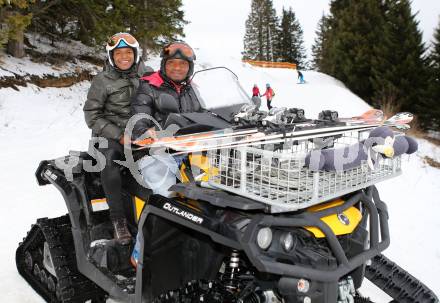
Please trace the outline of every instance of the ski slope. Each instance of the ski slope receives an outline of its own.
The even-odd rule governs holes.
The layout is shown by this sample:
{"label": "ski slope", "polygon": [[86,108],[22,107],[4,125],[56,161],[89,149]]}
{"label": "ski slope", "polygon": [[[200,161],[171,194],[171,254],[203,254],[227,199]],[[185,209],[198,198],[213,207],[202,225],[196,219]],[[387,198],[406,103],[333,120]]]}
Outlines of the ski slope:
{"label": "ski slope", "polygon": [[[1,237],[0,256],[2,270],[0,274],[0,290],[2,302],[33,302],[38,303],[43,301],[18,274],[15,267],[15,248],[37,218],[59,216],[66,213],[63,198],[53,186],[38,187],[34,174],[40,161],[63,156],[70,150],[86,150],[90,133],[84,121],[82,109],[90,83],[83,82],[68,88],[39,88],[35,86],[20,87],[19,91],[9,88],[0,89],[0,192],[2,199],[0,206]],[[418,154],[403,157],[403,176],[379,184],[380,196],[388,204],[390,216],[391,245],[385,254],[440,295],[440,286],[437,275],[440,270],[440,246],[437,241],[440,228],[438,217],[440,210],[440,170],[425,164],[422,157],[429,156],[440,162],[440,148],[424,140],[419,140],[420,148]],[[298,85],[296,72],[292,70],[256,68],[243,63],[237,58],[212,56],[204,50],[196,50],[198,58],[195,71],[218,66],[226,66],[238,76],[238,80],[230,72],[220,69],[196,74],[194,84],[198,89],[205,105],[210,108],[246,101],[255,82],[263,92],[266,83],[270,83],[276,93],[272,106],[303,107],[307,117],[314,118],[323,109],[338,110],[341,117],[362,114],[369,106],[345,88],[342,83],[326,75],[315,72],[303,72],[308,84]],[[362,290],[378,302],[387,302],[387,296],[373,286],[367,284]],[[13,61],[3,58],[9,69],[19,68]],[[157,57],[146,63],[156,68],[160,65],[159,61]],[[38,71],[38,65],[21,69]],[[44,72],[49,74],[48,67],[44,67]]]}

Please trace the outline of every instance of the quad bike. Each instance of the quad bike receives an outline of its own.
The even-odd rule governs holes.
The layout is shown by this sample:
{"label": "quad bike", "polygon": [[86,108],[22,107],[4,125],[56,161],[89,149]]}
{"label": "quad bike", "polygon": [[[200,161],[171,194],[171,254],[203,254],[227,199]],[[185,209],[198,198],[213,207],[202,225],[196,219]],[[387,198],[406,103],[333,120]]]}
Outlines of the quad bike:
{"label": "quad bike", "polygon": [[[329,303],[372,302],[358,292],[365,277],[392,297],[395,302],[438,302],[437,298],[426,286],[381,254],[390,244],[387,206],[380,198],[375,183],[400,174],[400,158],[384,159],[377,171],[372,171],[365,165],[340,172],[330,171],[313,171],[304,166],[303,152],[313,148],[311,141],[305,139],[291,144],[287,154],[265,149],[261,146],[235,147],[192,154],[185,158],[180,168],[183,182],[175,184],[170,190],[177,194],[171,198],[153,194],[137,182],[127,168],[120,167],[124,177],[123,194],[132,234],[138,236],[139,258],[135,269],[130,262],[133,245],[121,245],[114,241],[99,173],[86,171],[85,167],[93,163],[93,158],[87,152],[72,152],[62,160],[66,163],[75,163],[70,175],[60,168],[59,160],[42,161],[35,174],[40,185],[52,184],[61,192],[69,214],[58,218],[39,218],[17,249],[16,260],[18,271],[31,286],[48,302],[105,302],[108,297],[121,302],[202,302]],[[345,143],[348,138],[359,140],[360,133],[340,133],[332,146]]]}

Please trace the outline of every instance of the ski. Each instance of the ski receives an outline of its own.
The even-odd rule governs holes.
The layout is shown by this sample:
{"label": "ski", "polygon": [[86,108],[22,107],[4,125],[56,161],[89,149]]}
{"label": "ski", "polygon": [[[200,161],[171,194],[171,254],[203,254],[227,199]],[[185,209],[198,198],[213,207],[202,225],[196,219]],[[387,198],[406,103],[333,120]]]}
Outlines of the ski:
{"label": "ski", "polygon": [[[264,141],[240,141],[229,144],[207,145],[190,148],[181,148],[174,146],[167,147],[176,151],[172,153],[174,156],[186,154],[199,152],[203,152],[213,150],[253,146],[265,144],[265,145],[272,144],[279,144],[285,142],[287,138],[278,138]],[[312,134],[300,135],[300,133],[296,134],[299,136],[293,136],[289,138],[293,139],[297,141],[305,140],[309,140],[317,138],[337,136],[346,131],[356,130],[357,131],[363,131],[370,130],[381,125],[370,125],[362,128],[335,131],[331,132]],[[405,129],[410,129],[409,125],[403,124]],[[395,125],[387,125],[389,126],[396,127]]]}
{"label": "ski", "polygon": [[[377,119],[373,119],[359,123],[360,118],[356,118],[351,121],[356,121],[353,125],[325,126],[317,127],[316,124],[307,122],[294,124],[295,128],[290,132],[285,132],[281,133],[273,132],[269,134],[248,129],[246,133],[231,133],[231,136],[226,136],[210,137],[203,133],[192,135],[193,139],[177,137],[169,137],[160,139],[152,144],[143,146],[139,148],[135,148],[135,150],[154,147],[165,147],[173,149],[177,151],[195,151],[206,150],[218,147],[224,147],[241,144],[240,145],[260,142],[270,140],[270,143],[280,142],[279,138],[285,139],[293,134],[294,136],[309,135],[317,133],[322,133],[345,130],[367,128],[375,127],[383,124],[388,125],[392,123],[406,129],[410,127],[405,125],[412,120],[412,114],[408,113],[400,113],[385,121],[380,121]],[[198,135],[203,135],[203,139],[198,139]],[[379,116],[376,111],[375,115]],[[347,122],[344,124],[351,124]]]}
{"label": "ski", "polygon": [[235,137],[218,139],[212,143],[208,140],[185,143],[176,142],[162,145],[166,147],[181,153],[186,153],[197,152],[215,149],[219,149],[262,144],[272,144],[284,142],[287,139],[293,139],[298,140],[328,136],[333,136],[348,131],[362,131],[371,129],[382,125],[396,127],[408,128],[410,127],[406,124],[412,121],[413,117],[411,113],[399,113],[389,119],[379,123],[368,123],[353,125],[338,126],[332,127],[310,128],[279,134],[279,133],[270,135],[260,132],[249,135],[244,138],[237,138]]}
{"label": "ski", "polygon": [[381,110],[375,109],[370,109],[363,113],[362,115],[349,118],[339,118],[339,121],[349,123],[353,123],[372,122],[378,122],[383,120],[384,118],[384,114]]}
{"label": "ski", "polygon": [[[180,145],[194,146],[199,142],[205,142],[211,140],[221,140],[226,138],[230,139],[235,138],[235,139],[244,138],[253,134],[261,132],[258,128],[255,127],[251,128],[241,128],[237,129],[231,128],[213,131],[171,137],[155,138],[148,138],[135,142],[136,145],[141,146],[140,148],[135,148],[135,150],[146,148],[150,148],[166,146],[173,143]],[[383,112],[376,109],[370,109],[361,115],[348,118],[341,118],[337,121],[348,125],[353,124],[357,124],[379,122],[383,121]],[[325,121],[313,120],[303,122],[293,123],[287,126],[287,128],[297,128],[317,127]]]}

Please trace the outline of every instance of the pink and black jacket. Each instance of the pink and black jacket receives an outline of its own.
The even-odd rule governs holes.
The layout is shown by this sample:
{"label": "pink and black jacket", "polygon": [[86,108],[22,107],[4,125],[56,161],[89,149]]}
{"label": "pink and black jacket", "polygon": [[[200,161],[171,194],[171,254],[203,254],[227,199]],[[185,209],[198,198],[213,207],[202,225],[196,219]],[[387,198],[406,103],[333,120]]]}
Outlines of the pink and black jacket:
{"label": "pink and black jacket", "polygon": [[[203,112],[204,110],[201,105],[193,88],[190,83],[179,85],[171,81],[167,81],[161,76],[160,72],[155,72],[150,75],[140,78],[139,86],[132,100],[131,107],[132,114],[144,113],[154,117],[159,124],[163,126],[169,114],[174,112],[177,113]],[[135,124],[133,137],[138,138],[150,128],[156,126],[153,122],[147,119],[142,119]]]}

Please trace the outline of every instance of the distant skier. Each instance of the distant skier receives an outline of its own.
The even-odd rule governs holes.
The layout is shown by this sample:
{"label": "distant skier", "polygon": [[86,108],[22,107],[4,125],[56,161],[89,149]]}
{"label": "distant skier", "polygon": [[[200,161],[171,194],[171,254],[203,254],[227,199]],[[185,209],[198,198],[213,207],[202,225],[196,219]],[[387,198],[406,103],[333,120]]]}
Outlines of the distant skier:
{"label": "distant skier", "polygon": [[272,108],[271,104],[272,100],[275,95],[275,93],[273,89],[271,87],[269,83],[267,83],[266,86],[266,90],[264,94],[261,96],[265,96],[266,97],[268,110],[270,110]]}
{"label": "distant skier", "polygon": [[303,74],[302,75],[301,71],[297,70],[298,76],[299,84],[305,84],[305,82]]}
{"label": "distant skier", "polygon": [[261,97],[259,88],[258,88],[257,84],[254,84],[252,91],[252,97],[256,96]]}

